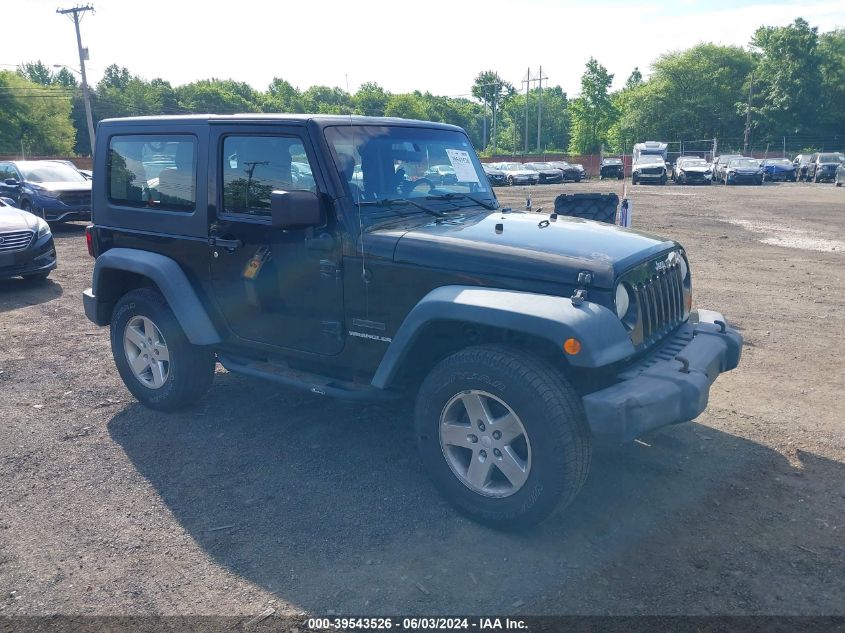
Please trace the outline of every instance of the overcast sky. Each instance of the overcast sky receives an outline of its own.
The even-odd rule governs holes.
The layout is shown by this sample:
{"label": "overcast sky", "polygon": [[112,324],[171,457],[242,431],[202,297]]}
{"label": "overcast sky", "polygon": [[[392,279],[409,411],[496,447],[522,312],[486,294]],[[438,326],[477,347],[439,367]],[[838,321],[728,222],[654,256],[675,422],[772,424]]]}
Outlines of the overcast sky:
{"label": "overcast sky", "polygon": [[[667,0],[662,2],[621,0],[520,0],[383,1],[359,0],[233,1],[204,0],[91,0],[96,12],[82,19],[82,43],[90,49],[89,81],[95,84],[109,64],[115,63],[148,80],[159,76],[175,85],[210,77],[237,79],[263,91],[276,75],[303,89],[318,84],[347,88],[354,92],[361,83],[374,80],[392,93],[418,90],[453,96],[466,95],[479,70],[494,69],[519,88],[529,66],[535,71],[541,66],[551,85],[559,85],[571,95],[578,94],[585,63],[593,55],[615,75],[615,87],[620,86],[636,65],[647,75],[650,63],[663,52],[687,48],[701,41],[746,45],[758,25],[786,25],[800,15],[822,31],[845,26],[844,0],[705,0]],[[75,36],[70,18],[55,13],[56,8],[75,6],[56,0],[17,0],[6,11],[0,47],[0,69],[13,69],[20,63],[35,60],[78,67]]]}

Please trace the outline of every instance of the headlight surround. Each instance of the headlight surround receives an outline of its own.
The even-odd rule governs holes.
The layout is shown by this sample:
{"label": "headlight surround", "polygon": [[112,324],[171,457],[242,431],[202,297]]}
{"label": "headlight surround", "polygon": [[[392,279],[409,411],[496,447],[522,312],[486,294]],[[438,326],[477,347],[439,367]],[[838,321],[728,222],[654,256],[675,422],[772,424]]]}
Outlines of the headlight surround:
{"label": "headlight surround", "polygon": [[617,317],[624,322],[632,303],[630,291],[625,283],[619,283],[616,288],[614,301],[616,310]]}
{"label": "headlight surround", "polygon": [[39,239],[51,233],[50,227],[47,222],[40,218],[37,218],[37,235],[36,239]]}

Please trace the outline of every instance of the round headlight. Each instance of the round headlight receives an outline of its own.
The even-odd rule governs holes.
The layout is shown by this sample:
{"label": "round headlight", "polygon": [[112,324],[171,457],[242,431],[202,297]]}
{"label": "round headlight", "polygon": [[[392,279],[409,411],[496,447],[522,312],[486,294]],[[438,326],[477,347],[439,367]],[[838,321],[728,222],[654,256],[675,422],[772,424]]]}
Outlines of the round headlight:
{"label": "round headlight", "polygon": [[630,296],[627,287],[622,283],[617,285],[615,296],[615,300],[616,312],[619,319],[622,320],[627,313],[630,306]]}
{"label": "round headlight", "polygon": [[686,280],[689,270],[688,265],[685,258],[681,255],[679,264],[682,275],[682,280]]}

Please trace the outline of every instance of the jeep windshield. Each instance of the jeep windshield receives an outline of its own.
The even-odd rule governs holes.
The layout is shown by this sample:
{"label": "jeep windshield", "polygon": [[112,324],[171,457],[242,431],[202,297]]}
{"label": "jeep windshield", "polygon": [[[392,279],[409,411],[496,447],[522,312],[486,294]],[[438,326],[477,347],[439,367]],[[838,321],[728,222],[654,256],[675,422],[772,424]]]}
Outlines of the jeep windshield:
{"label": "jeep windshield", "polygon": [[367,217],[391,213],[395,215],[422,213],[436,215],[470,206],[493,208],[498,206],[480,162],[466,135],[452,130],[394,125],[386,126],[352,124],[325,128],[325,135],[335,164],[350,198],[364,210]]}

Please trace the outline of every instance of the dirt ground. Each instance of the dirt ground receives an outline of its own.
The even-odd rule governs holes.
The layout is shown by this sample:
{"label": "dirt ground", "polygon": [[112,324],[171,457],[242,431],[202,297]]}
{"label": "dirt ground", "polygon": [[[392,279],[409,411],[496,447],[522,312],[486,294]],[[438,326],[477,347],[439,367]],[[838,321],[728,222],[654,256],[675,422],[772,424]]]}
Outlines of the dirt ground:
{"label": "dirt ground", "polygon": [[[627,447],[598,447],[589,479],[575,503],[531,532],[516,534],[497,533],[460,517],[436,494],[417,460],[408,417],[404,409],[337,402],[220,372],[209,397],[196,410],[171,416],[141,408],[121,384],[110,355],[107,330],[94,327],[82,314],[81,291],[90,284],[92,267],[81,224],[55,229],[60,268],[45,282],[0,281],[0,614],[257,614],[270,607],[280,614],[845,614],[845,435],[842,398],[845,381],[842,334],[845,293],[845,191],[829,185],[789,184],[750,187],[639,186],[631,190],[635,227],[673,237],[685,245],[692,261],[695,305],[721,310],[745,335],[741,367],[716,381],[708,410],[694,422],[659,431]],[[560,191],[619,191],[619,184],[596,182],[532,188],[533,205],[549,209]],[[497,189],[502,202],[523,207],[527,188]]]}

